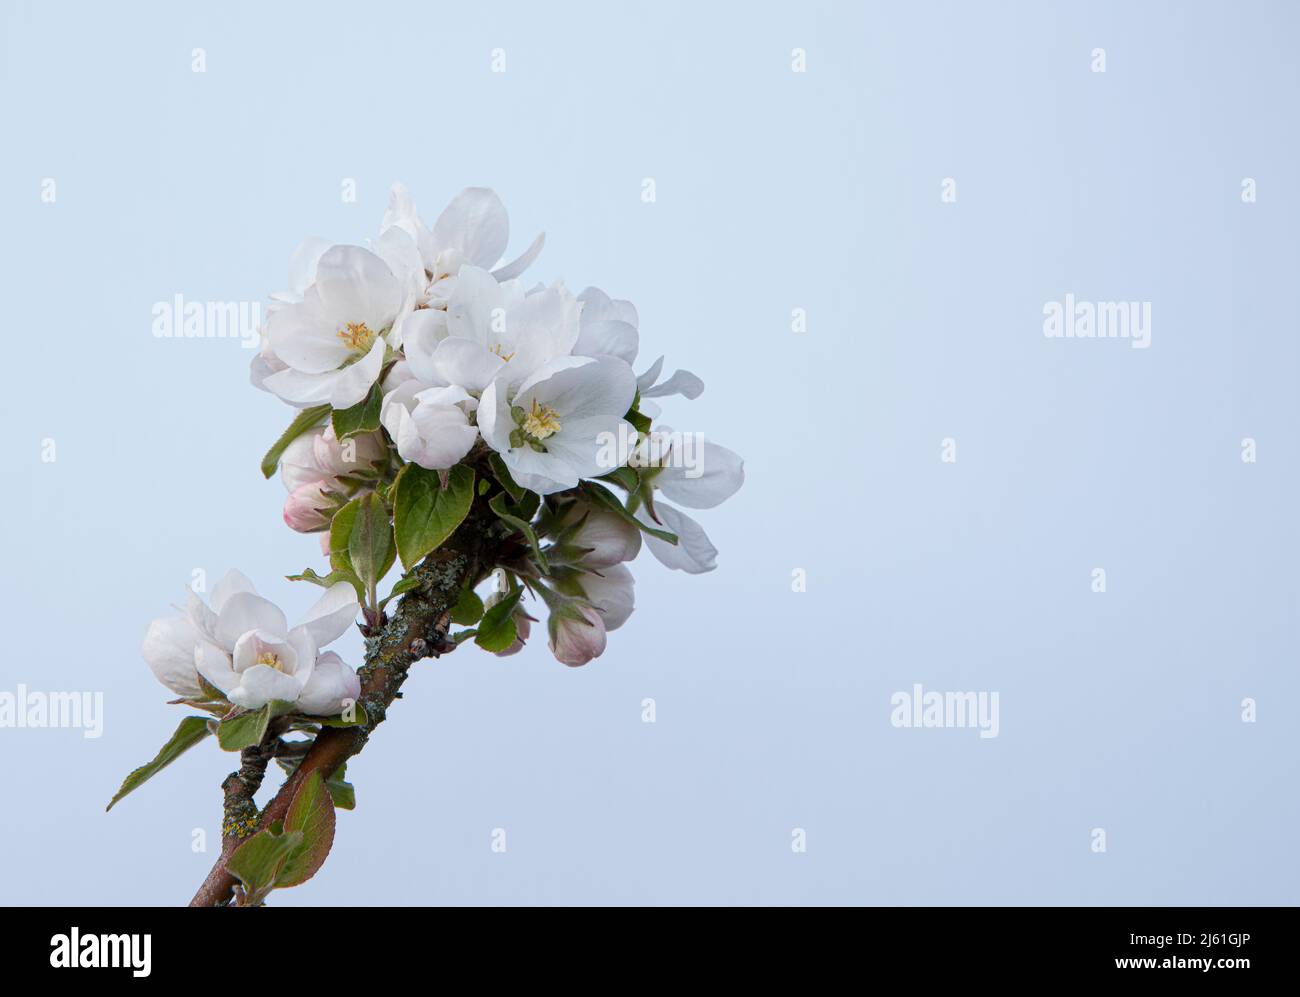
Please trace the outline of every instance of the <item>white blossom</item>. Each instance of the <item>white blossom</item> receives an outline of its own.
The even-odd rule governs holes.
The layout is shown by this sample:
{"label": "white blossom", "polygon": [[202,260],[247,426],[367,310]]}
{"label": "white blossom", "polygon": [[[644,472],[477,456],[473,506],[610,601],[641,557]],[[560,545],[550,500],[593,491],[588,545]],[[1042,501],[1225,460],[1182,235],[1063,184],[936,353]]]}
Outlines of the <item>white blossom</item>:
{"label": "white blossom", "polygon": [[601,466],[601,442],[607,433],[618,437],[631,430],[623,418],[635,395],[635,378],[629,365],[615,358],[562,357],[542,366],[512,391],[505,375],[493,381],[483,393],[477,414],[479,428],[486,443],[499,453],[517,482],[542,496],[576,486],[581,479],[606,473],[614,468]]}
{"label": "white blossom", "polygon": [[386,337],[406,303],[401,284],[380,256],[356,246],[333,246],[320,257],[313,282],[298,302],[286,303],[269,314],[265,331],[275,356],[286,368],[266,376],[262,383],[270,391],[294,405],[312,405],[326,402],[340,410],[361,402],[380,375],[387,346]]}
{"label": "white blossom", "polygon": [[328,589],[308,611],[301,623],[290,630],[282,610],[257,594],[251,582],[238,571],[230,571],[213,588],[210,606],[191,591],[186,615],[155,620],[148,629],[143,648],[145,659],[159,680],[186,699],[203,695],[199,676],[223,693],[232,704],[254,710],[273,700],[284,700],[313,715],[331,715],[341,710],[345,700],[355,700],[360,688],[356,673],[333,654],[321,656],[318,649],[341,636],[355,620],[359,606],[352,585],[342,581]]}

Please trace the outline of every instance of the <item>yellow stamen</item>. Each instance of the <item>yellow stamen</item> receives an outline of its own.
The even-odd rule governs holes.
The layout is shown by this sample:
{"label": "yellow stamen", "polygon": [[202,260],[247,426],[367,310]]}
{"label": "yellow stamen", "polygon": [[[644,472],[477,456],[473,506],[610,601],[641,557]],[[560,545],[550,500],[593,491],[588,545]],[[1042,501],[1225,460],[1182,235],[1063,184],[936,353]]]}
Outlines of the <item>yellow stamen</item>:
{"label": "yellow stamen", "polygon": [[508,363],[515,355],[517,351],[505,352],[505,348],[499,342],[490,351],[500,357]]}
{"label": "yellow stamen", "polygon": [[264,652],[256,659],[256,664],[262,665],[266,665],[277,671],[284,672],[283,663],[279,656],[271,652]]}
{"label": "yellow stamen", "polygon": [[531,411],[526,415],[521,425],[525,433],[537,440],[543,440],[555,434],[562,428],[558,413],[550,407],[545,405],[539,406],[535,398],[532,403]]}
{"label": "yellow stamen", "polygon": [[360,353],[368,353],[376,338],[376,333],[364,323],[346,323],[345,328],[340,330],[336,334],[350,350]]}

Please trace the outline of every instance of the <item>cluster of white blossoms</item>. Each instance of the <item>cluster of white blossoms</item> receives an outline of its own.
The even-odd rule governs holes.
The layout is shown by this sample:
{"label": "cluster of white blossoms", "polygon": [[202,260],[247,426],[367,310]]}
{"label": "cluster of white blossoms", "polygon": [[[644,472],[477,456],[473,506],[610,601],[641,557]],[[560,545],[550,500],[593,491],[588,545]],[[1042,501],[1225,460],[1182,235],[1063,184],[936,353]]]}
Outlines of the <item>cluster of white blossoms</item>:
{"label": "cluster of white blossoms", "polygon": [[[626,565],[645,547],[667,567],[697,574],[715,568],[717,552],[699,524],[676,506],[706,510],[732,495],[743,482],[743,461],[724,447],[653,426],[662,397],[697,398],[704,384],[687,370],[662,379],[662,356],[637,374],[640,332],[636,307],[591,286],[576,296],[561,282],[526,285],[521,276],[543,249],[541,235],[514,261],[502,263],[510,236],[506,210],[493,190],[465,189],[428,226],[403,186],[395,185],[378,234],[363,247],[307,239],[291,257],[289,289],[272,296],[251,381],[301,412],[262,464],[268,476],[278,467],[287,492],[283,519],[294,531],[319,534],[331,571],[294,576],[328,587],[322,599],[295,628],[237,572],[215,587],[210,607],[192,594],[186,615],[153,622],[143,650],[157,677],[185,700],[319,716],[336,714],[358,695],[357,675],[336,654],[319,651],[362,613],[367,628],[382,625],[387,601],[414,585],[413,570],[477,506],[489,507],[504,550],[482,598],[469,586],[453,618],[471,628],[458,635],[500,656],[523,647],[535,621],[521,603],[526,592],[546,605],[550,650],[565,665],[582,665],[604,652],[607,633],[625,624],[634,606],[634,580]],[[405,573],[383,601],[375,589],[400,556]]]}
{"label": "cluster of white blossoms", "polygon": [[[325,589],[295,626],[238,571],[229,571],[205,598],[191,589],[184,609],[149,624],[141,650],[154,675],[191,710],[153,760],[128,774],[109,808],[210,734],[223,750],[240,753],[240,767],[223,781],[222,853],[193,904],[259,906],[271,891],[298,885],[316,873],[334,840],[334,809],[356,805],[344,768],[398,696],[411,662],[470,643],[502,658],[520,652],[532,635],[535,611],[545,612],[549,649],[564,665],[581,666],[604,653],[608,634],[627,623],[636,603],[630,562],[645,548],[665,566],[694,575],[714,569],[718,551],[686,509],[710,509],[734,494],[745,479],[741,458],[700,435],[657,425],[660,398],[698,398],[704,383],[687,370],[663,377],[663,356],[640,370],[640,326],[635,306],[591,286],[575,296],[562,283],[526,285],[521,276],[543,249],[541,235],[515,260],[502,263],[510,236],[505,208],[491,189],[467,188],[428,226],[403,187],[395,186],[378,234],[363,247],[308,239],[291,257],[289,290],[273,295],[251,373],[253,384],[298,410],[260,462],[264,477],[279,474],[287,492],[282,518],[297,533],[319,534],[327,569],[288,576]],[[366,639],[366,659],[359,670],[327,647],[356,624]],[[273,800],[259,810],[253,798],[272,759],[287,773]]]}

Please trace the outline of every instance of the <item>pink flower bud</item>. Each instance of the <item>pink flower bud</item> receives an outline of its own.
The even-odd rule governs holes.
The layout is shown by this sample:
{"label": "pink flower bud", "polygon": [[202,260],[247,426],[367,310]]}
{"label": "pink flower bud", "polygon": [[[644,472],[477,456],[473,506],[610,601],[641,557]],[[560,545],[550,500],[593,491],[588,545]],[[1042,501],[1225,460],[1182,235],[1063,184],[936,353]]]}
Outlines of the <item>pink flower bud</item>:
{"label": "pink flower bud", "polygon": [[324,494],[320,482],[308,482],[301,485],[289,494],[284,505],[283,516],[285,523],[293,530],[306,533],[322,530],[330,524],[330,514],[319,510],[328,510],[331,504]]}
{"label": "pink flower bud", "polygon": [[591,606],[578,605],[552,614],[549,621],[550,639],[550,649],[558,661],[571,667],[580,666],[601,655],[606,645],[606,633],[603,620],[599,612]]}
{"label": "pink flower bud", "polygon": [[641,537],[638,528],[613,512],[592,508],[584,503],[575,505],[575,512],[570,516],[574,521],[583,515],[582,525],[575,533],[570,542],[577,547],[590,549],[582,558],[582,564],[587,567],[599,569],[634,559],[640,551]]}

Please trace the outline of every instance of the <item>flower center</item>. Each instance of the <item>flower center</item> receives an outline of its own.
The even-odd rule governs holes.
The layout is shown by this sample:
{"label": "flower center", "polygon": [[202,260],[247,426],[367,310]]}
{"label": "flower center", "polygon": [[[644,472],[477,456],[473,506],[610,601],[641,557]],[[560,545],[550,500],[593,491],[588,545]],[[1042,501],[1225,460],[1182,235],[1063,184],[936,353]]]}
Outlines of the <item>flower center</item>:
{"label": "flower center", "polygon": [[517,351],[512,350],[508,352],[502,344],[498,343],[490,351],[500,357],[505,361],[508,362],[514,357]]}
{"label": "flower center", "polygon": [[261,665],[265,665],[279,672],[284,672],[284,665],[279,656],[274,653],[269,651],[264,651],[256,658],[256,664]]}
{"label": "flower center", "polygon": [[537,440],[543,440],[555,434],[562,428],[558,413],[551,407],[544,405],[539,406],[535,398],[530,409],[521,423],[521,427],[526,434]]}
{"label": "flower center", "polygon": [[357,354],[363,355],[369,352],[375,341],[377,334],[363,322],[361,323],[346,323],[344,328],[339,330],[336,334],[350,350]]}

